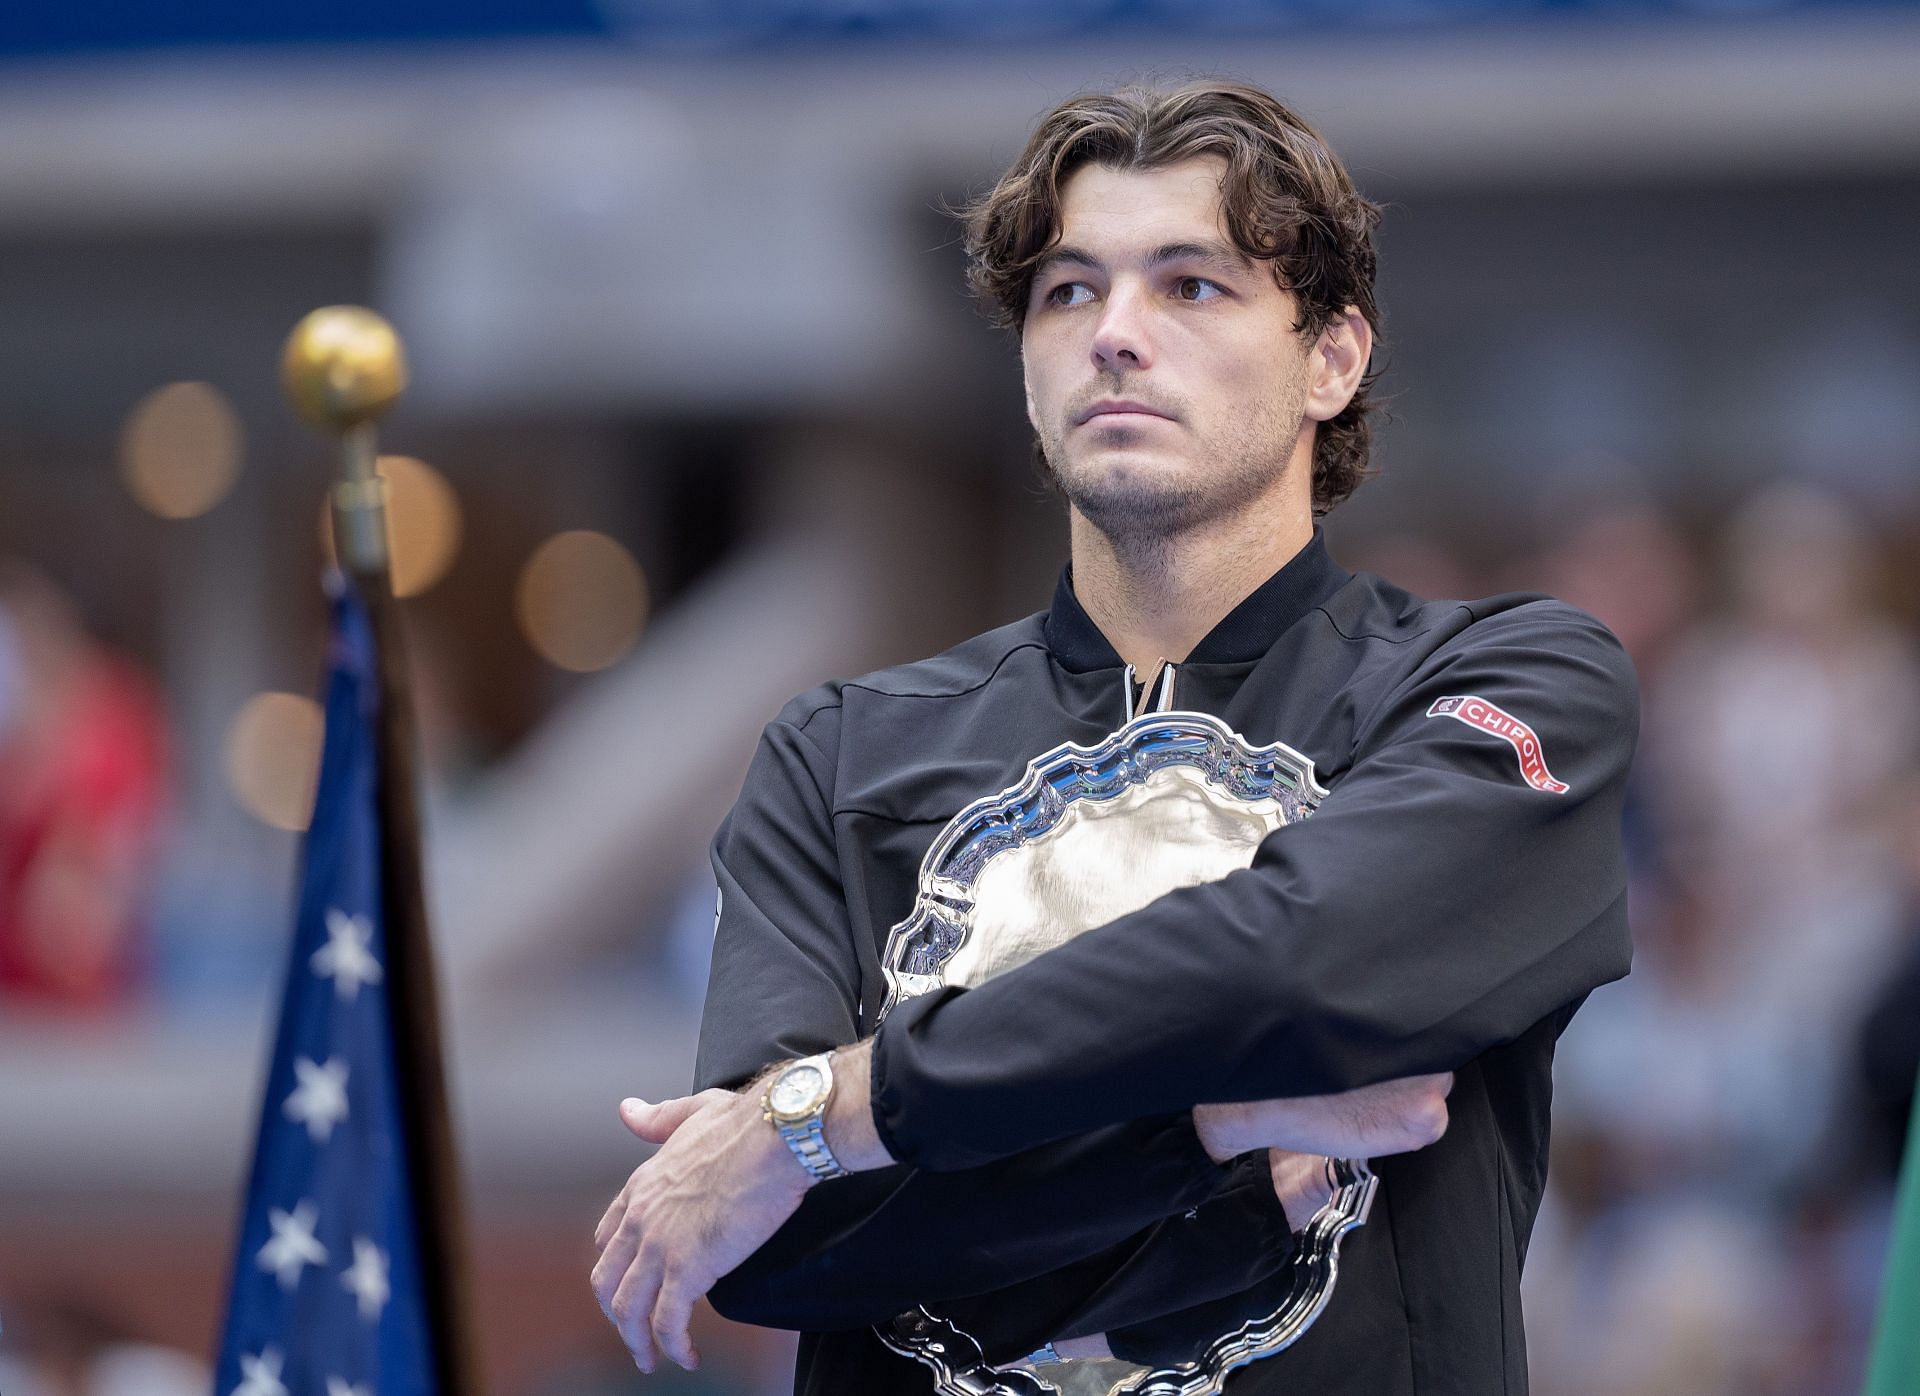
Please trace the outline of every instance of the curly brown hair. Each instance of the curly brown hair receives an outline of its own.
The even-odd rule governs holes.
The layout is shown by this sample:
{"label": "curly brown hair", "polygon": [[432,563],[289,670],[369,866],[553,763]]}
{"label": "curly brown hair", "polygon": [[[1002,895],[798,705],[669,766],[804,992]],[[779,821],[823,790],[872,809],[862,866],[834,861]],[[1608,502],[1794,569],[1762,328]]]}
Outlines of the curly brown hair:
{"label": "curly brown hair", "polygon": [[[1071,98],[1043,116],[1023,152],[992,190],[961,210],[970,265],[967,279],[996,324],[1018,332],[1026,317],[1035,267],[1060,233],[1060,188],[1076,170],[1091,163],[1120,170],[1159,168],[1196,157],[1219,156],[1227,163],[1220,187],[1225,223],[1234,245],[1247,256],[1271,262],[1275,281],[1297,300],[1300,333],[1310,340],[1349,306],[1360,312],[1379,339],[1373,234],[1382,210],[1358,192],[1340,160],[1311,125],[1265,92],[1246,84],[1199,79],[1173,88],[1134,86]],[[1372,366],[1352,399],[1336,417],[1318,426],[1313,457],[1313,511],[1323,516],[1370,476]]]}

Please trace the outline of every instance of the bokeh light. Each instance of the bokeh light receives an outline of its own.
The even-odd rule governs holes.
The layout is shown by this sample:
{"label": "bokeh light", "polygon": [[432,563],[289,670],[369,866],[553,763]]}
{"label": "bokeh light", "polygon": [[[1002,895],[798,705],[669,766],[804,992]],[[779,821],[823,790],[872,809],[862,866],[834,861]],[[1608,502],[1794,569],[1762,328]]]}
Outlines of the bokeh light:
{"label": "bokeh light", "polygon": [[633,649],[644,623],[648,602],[647,585],[638,563],[621,544],[604,534],[584,529],[560,533],[540,545],[522,570],[516,592],[516,613],[524,635],[540,656],[562,669],[588,673],[613,664]]}
{"label": "bokeh light", "polygon": [[[458,496],[443,474],[423,461],[403,455],[381,455],[375,468],[386,482],[387,529],[392,583],[395,595],[404,598],[420,595],[433,587],[448,573],[460,549],[463,521]],[[334,557],[331,506],[323,501],[321,516],[322,545],[329,560]]]}
{"label": "bokeh light", "polygon": [[254,695],[241,707],[227,730],[224,766],[230,789],[243,807],[267,825],[292,832],[305,831],[310,820],[320,762],[325,717],[317,701],[299,694],[269,691]]}
{"label": "bokeh light", "polygon": [[119,469],[126,488],[141,506],[161,518],[179,520],[200,516],[216,506],[232,489],[240,468],[243,434],[236,412],[221,391],[204,382],[175,382],[148,394],[129,414],[120,440]]}

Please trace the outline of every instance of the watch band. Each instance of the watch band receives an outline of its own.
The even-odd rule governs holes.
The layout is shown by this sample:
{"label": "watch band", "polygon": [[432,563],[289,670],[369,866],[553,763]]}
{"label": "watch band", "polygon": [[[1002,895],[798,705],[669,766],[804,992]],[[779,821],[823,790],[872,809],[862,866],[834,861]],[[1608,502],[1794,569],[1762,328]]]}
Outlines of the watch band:
{"label": "watch band", "polygon": [[821,1180],[850,1176],[850,1171],[838,1162],[825,1141],[821,1117],[816,1115],[798,1124],[776,1124],[776,1128],[790,1150],[812,1177]]}

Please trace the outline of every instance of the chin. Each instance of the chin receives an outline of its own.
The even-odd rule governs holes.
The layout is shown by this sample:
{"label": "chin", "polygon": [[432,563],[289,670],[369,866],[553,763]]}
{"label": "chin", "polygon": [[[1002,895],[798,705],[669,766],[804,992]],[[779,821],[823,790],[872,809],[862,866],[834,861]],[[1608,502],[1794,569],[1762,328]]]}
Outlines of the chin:
{"label": "chin", "polygon": [[1207,483],[1204,474],[1183,458],[1136,450],[1100,453],[1075,465],[1075,478],[1092,491],[1149,494],[1190,494],[1204,489]]}
{"label": "chin", "polygon": [[1090,461],[1071,463],[1067,471],[1053,471],[1062,493],[1092,525],[1111,536],[1171,533],[1198,522],[1207,514],[1208,493],[1193,480],[1180,462],[1129,452],[1122,460],[1105,453]]}
{"label": "chin", "polygon": [[1110,447],[1088,452],[1068,461],[1068,474],[1075,480],[1095,489],[1106,487],[1129,489],[1156,488],[1192,488],[1197,482],[1192,464],[1183,457],[1139,447]]}

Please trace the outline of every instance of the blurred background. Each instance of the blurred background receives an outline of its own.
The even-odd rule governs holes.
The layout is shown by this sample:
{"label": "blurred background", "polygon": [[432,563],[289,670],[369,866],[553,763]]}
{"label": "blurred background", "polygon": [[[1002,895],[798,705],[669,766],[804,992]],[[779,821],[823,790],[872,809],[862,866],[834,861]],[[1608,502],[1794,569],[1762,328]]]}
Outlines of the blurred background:
{"label": "blurred background", "polygon": [[687,1084],[714,897],[704,854],[764,720],[816,681],[918,656],[1045,605],[1066,544],[1062,517],[1032,472],[1014,348],[970,307],[949,204],[993,179],[1057,99],[1119,80],[1221,72],[1263,84],[1318,123],[1387,213],[1381,235],[1389,399],[1375,480],[1327,523],[1334,556],[1434,596],[1544,589],[1598,613],[1629,645],[1645,686],[1646,726],[1630,820],[1637,965],[1581,1012],[1559,1057],[1553,1185],[1528,1258],[1529,1334],[1538,1396],[1854,1392],[1879,1281],[1893,1174],[1920,1053],[1920,223],[1920,12],[1900,4],[1623,0],[984,0],[432,0],[407,6],[41,7],[0,17],[0,1381],[8,1396],[160,1396],[205,1391],[290,924],[295,859],[317,758],[327,444],[292,421],[275,385],[279,344],[303,312],[333,301],[378,306],[408,340],[416,386],[382,431],[424,735],[429,873],[493,1396],[630,1390],[768,1395],[788,1389],[788,1340],[702,1317],[703,1371],[639,1381],[587,1289],[593,1223],[638,1157],[614,1103]]}

